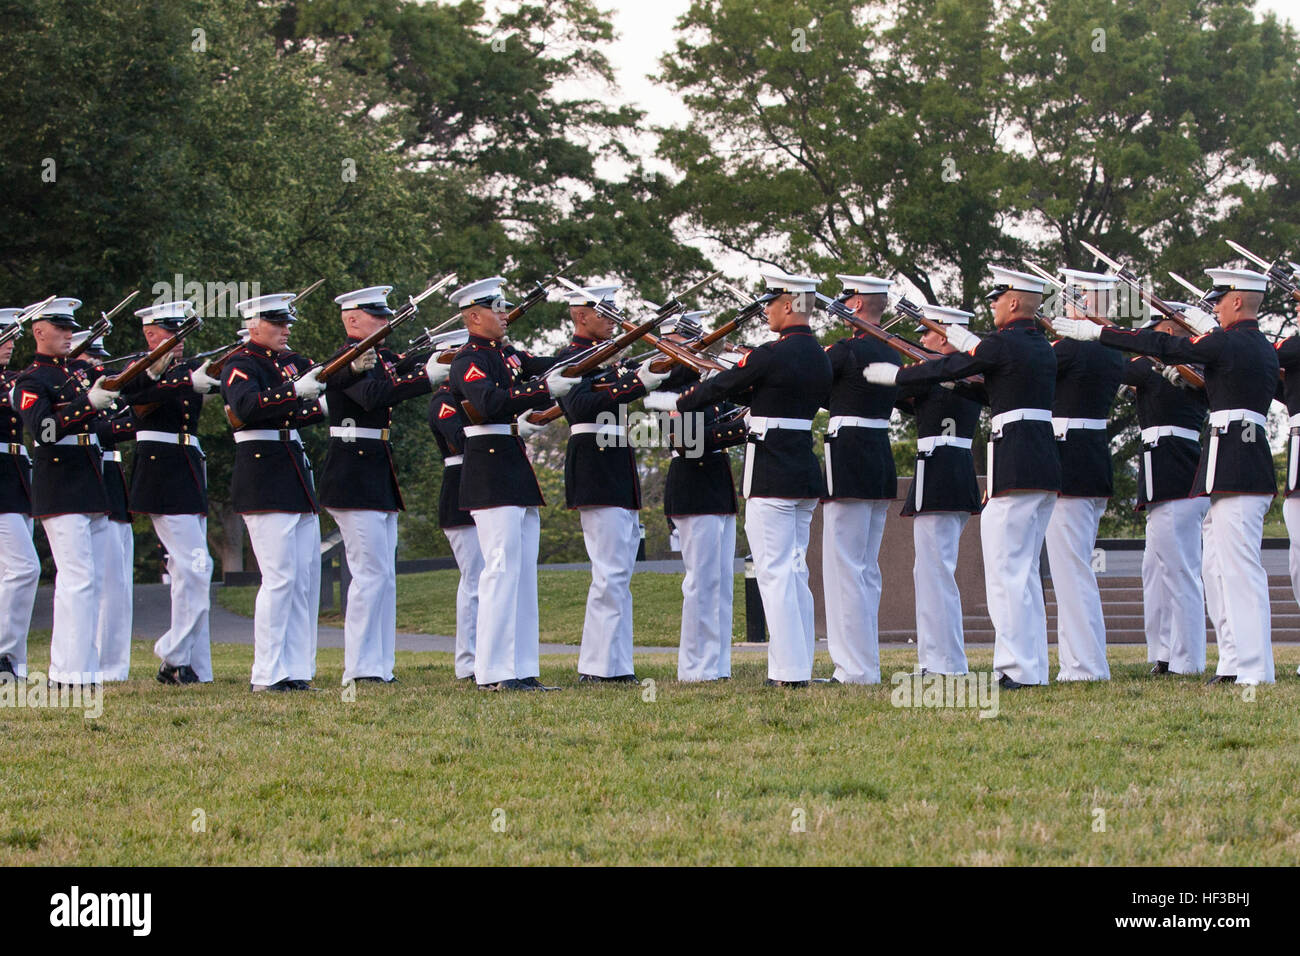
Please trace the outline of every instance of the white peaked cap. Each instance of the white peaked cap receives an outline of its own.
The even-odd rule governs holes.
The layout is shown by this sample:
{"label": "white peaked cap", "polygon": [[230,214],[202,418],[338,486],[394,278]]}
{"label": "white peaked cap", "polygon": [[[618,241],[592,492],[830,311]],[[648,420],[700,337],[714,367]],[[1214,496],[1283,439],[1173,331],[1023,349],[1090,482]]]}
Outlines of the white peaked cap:
{"label": "white peaked cap", "polygon": [[68,297],[61,297],[55,299],[42,308],[37,314],[33,316],[33,320],[54,316],[72,317],[75,312],[82,304],[81,300]]}
{"label": "white peaked cap", "polygon": [[291,304],[296,298],[296,293],[282,293],[262,296],[242,301],[236,304],[236,308],[245,320],[259,317],[265,313],[290,312]]}
{"label": "white peaked cap", "polygon": [[836,278],[843,283],[842,293],[852,292],[858,294],[888,294],[892,285],[890,280],[873,276],[865,276],[836,274]]}
{"label": "white peaked cap", "polygon": [[967,326],[974,314],[957,308],[936,305],[928,303],[922,303],[921,308],[926,318],[945,325],[952,324]]}
{"label": "white peaked cap", "polygon": [[[85,329],[72,334],[71,341],[72,346],[74,349],[88,338],[92,330],[90,329]],[[106,351],[103,340],[104,337],[102,333],[97,335],[91,345],[91,350],[102,351]]]}
{"label": "white peaked cap", "polygon": [[500,296],[500,290],[505,281],[505,277],[497,275],[473,282],[455,291],[450,297],[458,308],[465,308],[477,304],[489,304]]}
{"label": "white peaked cap", "polygon": [[766,266],[760,272],[768,293],[782,294],[805,293],[814,293],[820,281],[818,277],[806,276],[790,274],[775,266]]}
{"label": "white peaked cap", "polygon": [[1262,292],[1267,291],[1268,279],[1264,274],[1250,270],[1217,268],[1204,270],[1210,276],[1216,290]]}
{"label": "white peaked cap", "polygon": [[469,337],[468,329],[461,328],[439,334],[433,338],[432,345],[435,350],[442,350],[467,344]]}
{"label": "white peaked cap", "polygon": [[17,308],[0,309],[0,326],[11,326],[16,322],[17,318],[25,310]]}
{"label": "white peaked cap", "polygon": [[580,290],[569,290],[562,293],[562,298],[571,306],[593,305],[606,300],[612,300],[614,296],[621,288],[620,284],[605,285],[584,287]]}
{"label": "white peaked cap", "polygon": [[388,310],[387,296],[394,290],[392,285],[382,285],[355,290],[335,297],[334,301],[344,311],[372,306]]}
{"label": "white peaked cap", "polygon": [[1013,290],[1042,295],[1045,288],[1045,282],[1037,276],[998,266],[989,266],[993,282],[993,287],[990,294]]}
{"label": "white peaked cap", "polygon": [[1119,281],[1118,276],[1066,268],[1062,268],[1061,273],[1066,279],[1069,285],[1089,291],[1107,291],[1115,287]]}
{"label": "white peaked cap", "polygon": [[135,311],[134,315],[142,320],[142,325],[158,324],[186,318],[188,313],[193,310],[193,303],[188,300],[160,303]]}

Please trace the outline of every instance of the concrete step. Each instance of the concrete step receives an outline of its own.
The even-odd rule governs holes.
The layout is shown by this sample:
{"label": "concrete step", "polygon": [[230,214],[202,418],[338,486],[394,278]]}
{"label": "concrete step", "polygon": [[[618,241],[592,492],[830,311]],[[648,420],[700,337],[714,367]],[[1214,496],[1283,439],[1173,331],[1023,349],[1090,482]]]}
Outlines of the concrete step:
{"label": "concrete step", "polygon": [[[1120,601],[1132,601],[1141,602],[1143,595],[1142,587],[1110,588],[1099,588],[1103,602]],[[1284,585],[1270,585],[1269,592],[1271,601],[1296,601],[1290,584]],[[1045,599],[1049,601],[1054,600],[1054,591],[1050,586],[1044,588]]]}
{"label": "concrete step", "polygon": [[[1118,644],[1145,644],[1145,632],[1141,629],[1115,629],[1107,628],[1107,645]],[[963,631],[966,644],[992,644],[996,636],[990,623],[986,621],[983,627],[968,627]],[[915,631],[882,631],[879,636],[880,642],[891,643],[902,643],[915,640]],[[1300,643],[1300,628],[1279,629],[1275,628],[1272,633],[1272,641],[1279,643]],[[1048,628],[1049,644],[1055,646],[1056,641],[1054,624]],[[1207,638],[1210,644],[1215,643],[1213,628],[1207,628]]]}

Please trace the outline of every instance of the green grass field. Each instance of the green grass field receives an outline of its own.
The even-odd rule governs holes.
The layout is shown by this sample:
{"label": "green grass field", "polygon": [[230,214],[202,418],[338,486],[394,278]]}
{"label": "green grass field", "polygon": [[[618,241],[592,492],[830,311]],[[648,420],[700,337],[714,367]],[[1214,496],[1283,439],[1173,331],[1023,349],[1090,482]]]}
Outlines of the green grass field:
{"label": "green grass field", "polygon": [[[574,657],[544,657],[542,678],[566,686],[560,693],[495,695],[453,684],[450,655],[398,653],[398,686],[361,685],[350,703],[340,691],[341,651],[320,652],[319,694],[253,695],[246,690],[252,648],[222,644],[214,655],[219,682],[200,688],[164,688],[153,682],[148,646],[137,644],[132,682],[108,688],[102,717],[87,721],[79,711],[0,709],[6,756],[0,764],[0,864],[519,864],[654,863],[883,864],[1290,864],[1300,856],[1300,680],[1294,675],[1300,648],[1277,649],[1279,682],[1246,701],[1240,688],[1208,688],[1193,678],[1148,679],[1140,648],[1111,649],[1115,680],[1099,685],[1059,685],[1001,696],[999,717],[981,720],[974,710],[894,708],[890,686],[764,689],[762,656],[740,656],[732,683],[679,686],[672,655],[642,655],[637,668],[656,688],[573,686]],[[912,653],[890,648],[883,653],[885,674],[912,667]],[[32,646],[33,668],[45,669],[49,639]],[[987,669],[991,651],[976,648],[972,663]]]}
{"label": "green grass field", "polygon": [[[455,633],[455,597],[459,574],[454,569],[398,576],[397,625],[400,632],[450,635]],[[636,642],[644,646],[676,646],[680,635],[682,574],[637,573],[632,578]],[[544,643],[580,644],[586,597],[590,579],[589,571],[539,571],[540,640]],[[217,589],[217,601],[232,612],[252,617],[256,587]],[[744,577],[736,574],[734,597],[736,612],[732,633],[737,641],[744,639]],[[320,613],[320,623],[341,628],[343,619],[336,609]]]}

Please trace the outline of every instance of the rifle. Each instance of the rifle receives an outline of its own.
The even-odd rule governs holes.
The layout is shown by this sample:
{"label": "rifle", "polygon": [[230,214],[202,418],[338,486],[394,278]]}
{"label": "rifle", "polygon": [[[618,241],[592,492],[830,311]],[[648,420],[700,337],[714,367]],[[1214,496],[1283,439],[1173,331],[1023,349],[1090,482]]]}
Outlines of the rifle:
{"label": "rifle", "polygon": [[505,319],[507,326],[522,317],[527,311],[547,297],[549,286],[558,281],[564,281],[562,275],[576,264],[577,260],[573,260],[535,284],[533,289],[529,291],[519,303],[506,314]]}
{"label": "rifle", "polygon": [[45,300],[28,307],[15,317],[14,324],[0,334],[0,346],[17,339],[23,332],[25,323],[51,303],[58,296],[50,296]]}
{"label": "rifle", "polygon": [[[762,311],[764,305],[759,300],[753,299],[745,304],[733,318],[696,341],[687,343],[685,347],[693,353],[703,354],[714,344],[735,331]],[[657,359],[650,364],[651,371],[658,373],[668,370],[679,361],[701,371],[697,366],[699,360],[680,360],[671,352],[664,358]],[[738,294],[738,290],[724,284],[734,294]],[[658,347],[660,341],[653,338],[649,340]],[[680,348],[673,343],[663,343],[676,349]],[[710,366],[718,364],[711,361]]]}
{"label": "rifle", "polygon": [[[418,312],[419,303],[444,287],[456,281],[456,274],[452,273],[429,285],[418,295],[408,298],[407,303],[399,307],[395,315],[381,327],[361,341],[345,349],[337,356],[322,365],[312,367],[318,371],[317,378],[322,381],[335,374],[367,351],[380,345],[391,332]],[[307,375],[311,370],[302,374]]]}
{"label": "rifle", "polygon": [[[657,372],[663,372],[676,363],[684,364],[700,372],[707,370],[721,371],[722,366],[683,346],[664,341],[647,333],[641,333],[656,349],[664,354],[665,358],[656,361],[657,368],[651,367]],[[661,306],[653,306],[659,322],[686,310],[684,299],[720,277],[722,271],[717,271],[677,295],[673,296]],[[639,327],[627,320],[616,310],[602,302],[595,307],[598,313],[630,333]],[[557,277],[560,282],[575,291],[582,292],[580,287],[562,277]]]}
{"label": "rifle", "polygon": [[179,329],[146,354],[134,361],[118,374],[105,379],[104,388],[111,391],[117,391],[144,372],[151,366],[168,354],[192,331],[201,326],[203,320],[196,314],[192,312]]}
{"label": "rifle", "polygon": [[1138,276],[1101,252],[1098,248],[1081,239],[1079,244],[1114,271],[1115,275],[1138,294],[1141,300],[1166,319],[1174,322],[1192,335],[1199,334],[1186,321],[1178,310],[1169,305],[1144,286]]}
{"label": "rifle", "polygon": [[1227,244],[1237,252],[1263,269],[1269,281],[1289,295],[1296,301],[1300,303],[1300,285],[1297,281],[1297,274],[1291,270],[1295,263],[1289,262],[1285,256],[1278,258],[1272,265],[1252,253],[1243,246],[1231,240],[1226,240]]}
{"label": "rifle", "polygon": [[[1093,315],[1089,310],[1086,296],[1078,290],[1059,280],[1028,260],[1022,260],[1026,266],[1042,278],[1058,287],[1069,297],[1071,306],[1091,321],[1103,327],[1116,327],[1116,323],[1108,317]],[[1205,384],[1203,376],[1191,366],[1179,365],[1175,367],[1181,378],[1191,386],[1203,389]],[[1163,363],[1153,357],[1152,362],[1159,367],[1165,367]]]}

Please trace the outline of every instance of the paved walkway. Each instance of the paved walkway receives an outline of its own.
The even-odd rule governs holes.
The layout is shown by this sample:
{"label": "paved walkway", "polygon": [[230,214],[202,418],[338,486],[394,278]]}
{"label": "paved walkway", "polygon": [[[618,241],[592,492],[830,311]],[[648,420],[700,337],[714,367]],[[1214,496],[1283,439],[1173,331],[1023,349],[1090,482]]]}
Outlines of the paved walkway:
{"label": "paved walkway", "polygon": [[[133,626],[133,638],[152,642],[169,627],[170,606],[168,586],[161,584],[136,584]],[[218,586],[214,586],[210,620],[210,630],[213,643],[253,644],[252,620],[235,614],[220,606],[214,596]],[[396,644],[397,650],[453,652],[454,636],[398,633]],[[32,629],[47,630],[52,627],[52,587],[44,586],[39,589],[33,616]],[[340,648],[344,646],[342,629],[322,626],[318,632],[318,647]],[[541,654],[576,654],[579,646],[562,644],[541,644]],[[733,653],[766,653],[766,644],[733,644]],[[677,647],[651,647],[637,646],[636,653],[656,653],[677,654]],[[819,641],[818,650],[826,650],[825,641]]]}

